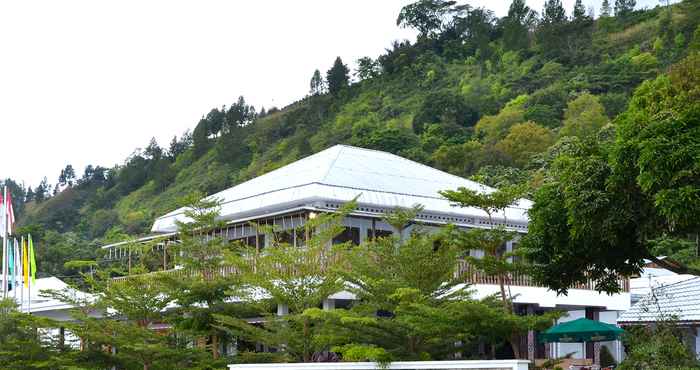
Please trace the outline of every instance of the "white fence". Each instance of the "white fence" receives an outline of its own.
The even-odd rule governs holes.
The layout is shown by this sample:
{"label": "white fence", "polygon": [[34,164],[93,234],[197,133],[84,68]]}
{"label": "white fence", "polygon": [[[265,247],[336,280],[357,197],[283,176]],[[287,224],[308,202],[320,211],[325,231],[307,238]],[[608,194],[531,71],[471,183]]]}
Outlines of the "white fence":
{"label": "white fence", "polygon": [[[404,362],[394,362],[388,365],[385,369],[396,370],[463,370],[467,369],[476,370],[527,370],[529,361],[525,360],[501,360],[479,361],[426,361]],[[228,365],[229,370],[372,370],[381,369],[382,367],[375,363],[367,362],[338,362],[336,363],[296,363],[274,364],[250,364]]]}

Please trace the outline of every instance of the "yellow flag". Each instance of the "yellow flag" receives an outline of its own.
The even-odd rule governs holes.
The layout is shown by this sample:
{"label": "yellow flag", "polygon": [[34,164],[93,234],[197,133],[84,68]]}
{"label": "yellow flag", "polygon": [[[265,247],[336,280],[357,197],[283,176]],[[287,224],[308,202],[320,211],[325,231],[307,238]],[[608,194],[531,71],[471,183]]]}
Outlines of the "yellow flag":
{"label": "yellow flag", "polygon": [[26,241],[23,236],[22,238],[22,257],[23,275],[23,279],[25,287],[29,287],[29,268],[28,253]]}

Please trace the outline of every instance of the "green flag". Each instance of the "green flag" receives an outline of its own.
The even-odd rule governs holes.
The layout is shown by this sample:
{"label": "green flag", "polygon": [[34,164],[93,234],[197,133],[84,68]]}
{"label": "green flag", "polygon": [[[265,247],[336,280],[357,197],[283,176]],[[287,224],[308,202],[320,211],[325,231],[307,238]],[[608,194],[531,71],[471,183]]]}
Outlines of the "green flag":
{"label": "green flag", "polygon": [[32,284],[35,284],[36,276],[36,267],[35,256],[31,234],[30,233],[28,237],[29,241],[29,249],[30,265]]}

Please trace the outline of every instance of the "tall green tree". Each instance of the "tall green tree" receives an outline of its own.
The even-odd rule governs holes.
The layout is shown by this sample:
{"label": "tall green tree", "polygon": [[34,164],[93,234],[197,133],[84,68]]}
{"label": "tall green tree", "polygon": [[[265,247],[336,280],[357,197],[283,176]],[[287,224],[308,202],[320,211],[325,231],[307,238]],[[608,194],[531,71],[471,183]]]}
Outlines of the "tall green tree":
{"label": "tall green tree", "polygon": [[636,0],[615,0],[614,9],[616,16],[620,17],[624,17],[633,11],[636,4]]}
{"label": "tall green tree", "polygon": [[482,252],[483,256],[475,257],[470,253],[464,257],[469,263],[474,268],[489,276],[496,278],[500,289],[500,300],[502,304],[503,313],[511,322],[504,339],[509,342],[515,358],[521,358],[520,347],[520,338],[529,330],[545,327],[559,313],[554,313],[550,316],[537,318],[516,316],[510,293],[510,279],[515,274],[523,273],[527,266],[515,251],[507,252],[507,242],[518,240],[519,236],[516,232],[507,230],[504,225],[497,225],[493,216],[503,217],[506,224],[505,209],[517,203],[523,193],[523,188],[519,186],[510,186],[491,192],[480,192],[465,188],[441,191],[440,194],[458,207],[474,207],[484,212],[487,216],[489,228],[475,228],[460,232],[455,236],[456,241],[462,250],[468,253],[478,251]]}
{"label": "tall green tree", "polygon": [[536,21],[536,12],[529,8],[526,4],[524,0],[513,0],[509,8],[508,14],[503,20],[503,42],[506,49],[511,50],[517,50],[526,49],[529,44],[529,36],[530,28],[533,27]]}
{"label": "tall green tree", "polygon": [[397,26],[408,28],[413,28],[419,31],[419,37],[433,37],[438,35],[447,21],[448,15],[452,12],[452,8],[456,3],[455,1],[437,0],[419,0],[402,8],[396,22]]}
{"label": "tall green tree", "polygon": [[323,93],[324,86],[324,82],[318,69],[317,68],[314,72],[310,81],[310,94],[313,95],[319,95]]}
{"label": "tall green tree", "polygon": [[62,359],[55,343],[48,337],[40,334],[40,330],[51,328],[52,323],[48,320],[39,318],[19,311],[15,301],[11,299],[0,300],[0,367],[7,369],[37,370],[42,369],[57,369],[70,364]]}
{"label": "tall green tree", "polygon": [[347,66],[343,63],[341,58],[337,57],[334,62],[333,66],[327,71],[326,77],[327,85],[329,93],[334,96],[338,96],[340,92],[348,86],[349,82],[349,70]]}
{"label": "tall green tree", "polygon": [[[260,228],[273,239],[265,248],[265,253],[259,253],[259,248],[249,247],[241,253],[229,255],[228,260],[242,272],[241,280],[244,286],[248,286],[248,300],[257,300],[262,308],[268,303],[277,308],[277,313],[268,312],[265,316],[265,323],[261,326],[252,325],[243,319],[225,315],[215,315],[220,324],[235,333],[240,333],[250,340],[256,341],[278,349],[289,359],[296,361],[311,362],[314,353],[327,350],[322,344],[315,340],[319,329],[316,318],[307,314],[307,310],[320,306],[326,298],[342,289],[343,285],[335,272],[343,261],[340,251],[349,246],[345,244],[332,245],[333,239],[344,229],[340,220],[357,205],[350,201],[336,214],[322,214],[308,220],[302,228],[294,230],[284,231],[277,230],[258,225],[251,225],[256,228]],[[292,232],[296,234],[299,241],[295,244],[287,242]]]}
{"label": "tall green tree", "polygon": [[603,0],[600,10],[600,17],[610,17],[612,13],[611,7],[609,1],[610,0]]}
{"label": "tall green tree", "polygon": [[628,276],[639,272],[645,259],[650,259],[671,270],[681,273],[700,273],[698,266],[675,266],[657,258],[653,249],[660,239],[679,243],[698,234],[700,211],[700,176],[697,165],[700,131],[698,123],[700,87],[700,56],[692,55],[671,69],[669,74],[644,83],[635,93],[626,112],[615,120],[616,135],[614,141],[591,139],[576,144],[556,159],[545,183],[535,194],[528,235],[524,239],[530,259],[537,264],[536,278],[561,293],[575,284],[591,279],[597,280],[596,288],[602,291],[620,290],[618,275]]}
{"label": "tall green tree", "polygon": [[560,136],[574,136],[583,137],[595,134],[609,121],[605,113],[605,109],[597,97],[588,93],[584,93],[568,103],[565,112],[564,124],[560,131]]}
{"label": "tall green tree", "polygon": [[581,21],[587,18],[586,10],[583,4],[582,0],[576,0],[573,10],[572,15],[572,20],[576,22]]}

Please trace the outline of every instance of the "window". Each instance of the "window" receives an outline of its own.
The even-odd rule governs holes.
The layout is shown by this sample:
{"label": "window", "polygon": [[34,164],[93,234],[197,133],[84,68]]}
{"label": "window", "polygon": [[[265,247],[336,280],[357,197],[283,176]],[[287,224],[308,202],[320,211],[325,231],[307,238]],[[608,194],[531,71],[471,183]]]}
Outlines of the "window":
{"label": "window", "polygon": [[368,229],[367,232],[367,237],[368,239],[379,238],[383,238],[390,237],[393,233],[392,231],[377,229]]}
{"label": "window", "polygon": [[265,235],[263,234],[256,235],[254,235],[247,237],[236,239],[231,240],[232,243],[240,242],[244,245],[255,248],[257,244],[259,248],[259,249],[263,249],[265,245]]}
{"label": "window", "polygon": [[275,237],[277,242],[281,244],[283,243],[294,246],[300,247],[306,245],[306,233],[304,228],[298,228],[294,229],[286,230],[275,233]]}
{"label": "window", "polygon": [[355,227],[345,227],[344,231],[334,237],[332,242],[334,245],[343,243],[350,242],[354,245],[360,245],[360,232],[359,228]]}

